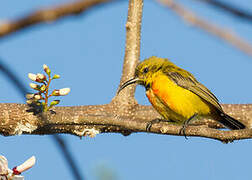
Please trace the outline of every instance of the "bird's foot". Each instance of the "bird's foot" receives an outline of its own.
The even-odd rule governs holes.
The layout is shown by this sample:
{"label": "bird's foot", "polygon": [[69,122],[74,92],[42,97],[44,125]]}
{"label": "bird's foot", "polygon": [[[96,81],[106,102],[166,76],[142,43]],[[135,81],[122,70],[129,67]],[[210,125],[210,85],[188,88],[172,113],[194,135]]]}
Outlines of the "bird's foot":
{"label": "bird's foot", "polygon": [[183,123],[183,125],[179,132],[179,134],[184,136],[186,140],[187,139],[188,139],[186,135],[186,128],[189,124],[190,121],[195,118],[198,114],[196,113],[193,115]]}
{"label": "bird's foot", "polygon": [[149,132],[153,124],[154,124],[162,122],[169,122],[170,123],[174,121],[162,119],[155,119],[147,123],[146,127],[146,131]]}
{"label": "bird's foot", "polygon": [[186,129],[186,127],[189,125],[184,123],[182,127],[179,132],[179,134],[184,136],[186,140],[187,139],[188,139],[186,135],[186,131],[185,133]]}

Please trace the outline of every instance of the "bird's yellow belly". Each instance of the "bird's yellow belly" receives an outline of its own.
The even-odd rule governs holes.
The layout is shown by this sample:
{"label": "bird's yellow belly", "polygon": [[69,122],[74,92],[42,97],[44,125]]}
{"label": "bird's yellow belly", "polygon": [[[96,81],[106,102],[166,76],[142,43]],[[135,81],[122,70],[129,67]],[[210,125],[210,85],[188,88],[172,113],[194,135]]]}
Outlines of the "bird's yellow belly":
{"label": "bird's yellow belly", "polygon": [[166,119],[170,119],[177,122],[183,122],[195,114],[204,115],[208,115],[210,112],[210,106],[201,98],[195,94],[190,91],[179,86],[165,75],[160,75],[153,78],[153,82],[151,88],[145,92],[149,100],[156,110]]}

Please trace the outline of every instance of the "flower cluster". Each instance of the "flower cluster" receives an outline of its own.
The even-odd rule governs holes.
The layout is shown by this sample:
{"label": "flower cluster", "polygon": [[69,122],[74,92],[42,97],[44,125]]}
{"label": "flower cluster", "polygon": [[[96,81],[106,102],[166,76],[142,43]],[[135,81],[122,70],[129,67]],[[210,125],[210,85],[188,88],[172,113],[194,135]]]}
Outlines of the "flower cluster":
{"label": "flower cluster", "polygon": [[36,160],[35,156],[33,156],[27,160],[22,164],[18,166],[15,166],[12,170],[8,168],[8,161],[4,156],[0,155],[0,178],[1,180],[4,179],[9,180],[14,179],[18,179],[22,180],[25,178],[22,176],[20,176],[21,173],[29,169],[35,165]]}
{"label": "flower cluster", "polygon": [[60,77],[60,75],[56,74],[52,77],[51,75],[51,71],[48,66],[44,64],[43,67],[44,71],[47,75],[39,73],[38,74],[28,73],[28,78],[40,84],[32,83],[30,83],[30,87],[38,92],[31,94],[26,94],[27,101],[27,104],[34,104],[38,106],[42,106],[44,112],[48,111],[49,109],[58,104],[59,104],[60,100],[53,100],[49,105],[48,101],[49,97],[54,96],[62,96],[66,95],[70,92],[70,88],[66,88],[58,89],[53,90],[52,93],[49,93],[49,87],[52,80],[61,78]]}

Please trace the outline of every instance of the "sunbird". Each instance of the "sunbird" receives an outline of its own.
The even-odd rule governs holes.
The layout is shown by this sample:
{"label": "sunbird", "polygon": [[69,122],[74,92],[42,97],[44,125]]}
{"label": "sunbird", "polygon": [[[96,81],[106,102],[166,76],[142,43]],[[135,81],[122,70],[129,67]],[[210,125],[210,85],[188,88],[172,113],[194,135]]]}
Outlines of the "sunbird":
{"label": "sunbird", "polygon": [[191,120],[201,116],[210,118],[222,124],[226,127],[232,130],[242,129],[246,128],[244,124],[235,119],[224,112],[215,95],[202,84],[198,82],[194,76],[189,72],[177,66],[167,59],[153,56],[141,62],[136,68],[134,78],[130,79],[120,86],[118,93],[128,85],[136,83],[145,87],[148,99],[152,105],[156,110],[164,119],[159,121],[154,120],[147,124],[147,131],[151,127],[152,123],[163,121],[168,121],[179,125],[183,125],[182,129],[185,136],[185,128]]}

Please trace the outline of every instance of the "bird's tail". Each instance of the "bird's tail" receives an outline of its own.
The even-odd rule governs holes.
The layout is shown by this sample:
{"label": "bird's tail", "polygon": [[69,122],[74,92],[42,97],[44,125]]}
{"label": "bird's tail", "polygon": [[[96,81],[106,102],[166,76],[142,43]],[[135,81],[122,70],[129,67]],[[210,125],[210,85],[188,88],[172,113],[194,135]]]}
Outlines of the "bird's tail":
{"label": "bird's tail", "polygon": [[232,130],[244,129],[247,127],[244,124],[239,121],[228,115],[223,112],[219,111],[221,112],[218,112],[220,118],[217,120],[226,127]]}

